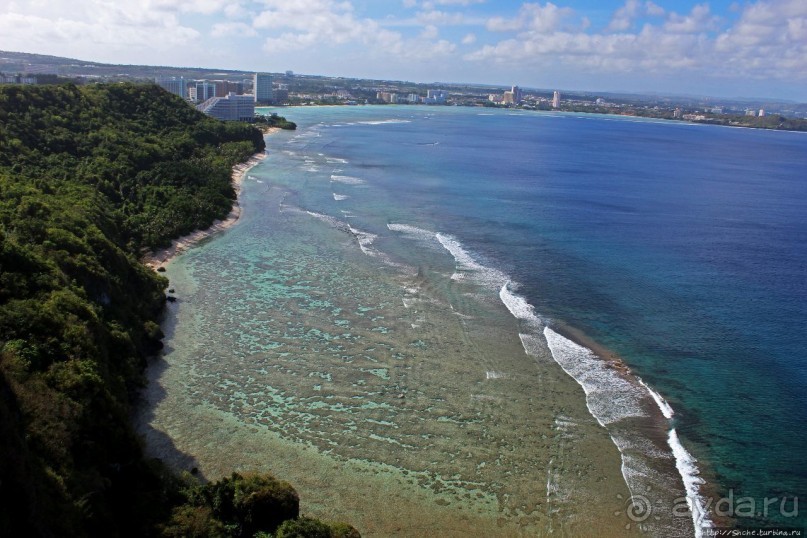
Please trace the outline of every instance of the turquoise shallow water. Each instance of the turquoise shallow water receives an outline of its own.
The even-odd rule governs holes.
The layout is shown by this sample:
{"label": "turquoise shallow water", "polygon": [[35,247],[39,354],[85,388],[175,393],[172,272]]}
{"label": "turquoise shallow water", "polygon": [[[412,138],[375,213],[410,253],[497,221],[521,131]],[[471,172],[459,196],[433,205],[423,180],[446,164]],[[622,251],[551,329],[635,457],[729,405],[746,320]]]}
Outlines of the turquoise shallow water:
{"label": "turquoise shallow water", "polygon": [[[633,493],[661,503],[644,523],[654,535],[693,533],[691,516],[667,518],[686,482],[704,505],[723,496],[791,499],[805,491],[804,435],[807,412],[801,390],[805,377],[805,240],[807,139],[799,135],[609,118],[542,114],[480,113],[473,109],[401,107],[284,109],[301,129],[269,138],[270,159],[250,173],[242,191],[243,221],[227,234],[177,260],[168,273],[182,295],[166,360],[182,371],[177,377],[191,404],[209,406],[255,428],[268,430],[342,461],[368,460],[404,470],[420,488],[444,494],[443,503],[467,502],[470,510],[495,512],[544,530],[569,522],[568,513],[585,512],[582,490],[608,474],[609,465],[590,454],[604,446],[619,446],[623,477]],[[633,372],[629,376],[566,339],[577,332],[617,353]],[[804,523],[783,510],[753,516],[753,522]],[[636,374],[670,404],[675,413],[667,420]],[[571,438],[580,453],[558,466]],[[600,492],[621,506],[618,487]]]}

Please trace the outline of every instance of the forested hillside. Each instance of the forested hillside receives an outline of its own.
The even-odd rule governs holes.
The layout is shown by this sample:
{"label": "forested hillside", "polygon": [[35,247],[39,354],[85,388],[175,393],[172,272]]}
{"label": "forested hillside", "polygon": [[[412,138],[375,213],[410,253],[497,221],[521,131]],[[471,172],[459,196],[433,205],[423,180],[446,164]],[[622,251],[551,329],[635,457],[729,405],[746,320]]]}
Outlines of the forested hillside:
{"label": "forested hillside", "polygon": [[172,508],[185,501],[176,482],[157,463],[146,461],[128,418],[133,397],[142,383],[146,357],[160,350],[162,334],[156,320],[163,306],[166,281],[138,262],[143,249],[166,244],[173,237],[207,226],[230,211],[234,196],[230,180],[232,165],[265,148],[261,132],[247,124],[219,122],[200,114],[181,99],[155,86],[118,84],[89,86],[0,86],[0,536],[148,536],[170,518]]}

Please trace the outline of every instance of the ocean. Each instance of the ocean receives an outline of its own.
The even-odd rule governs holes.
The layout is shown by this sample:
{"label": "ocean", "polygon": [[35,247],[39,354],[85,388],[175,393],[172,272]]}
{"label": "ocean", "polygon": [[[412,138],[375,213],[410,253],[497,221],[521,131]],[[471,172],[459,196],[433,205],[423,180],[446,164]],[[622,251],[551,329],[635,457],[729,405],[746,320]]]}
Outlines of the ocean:
{"label": "ocean", "polygon": [[798,134],[594,115],[440,107],[306,107],[277,110],[300,128],[267,137],[267,159],[248,174],[241,194],[242,220],[236,227],[173,261],[167,273],[179,297],[165,322],[167,353],[152,371],[142,422],[151,450],[179,467],[195,464],[211,479],[233,467],[270,470],[297,485],[308,513],[351,521],[367,535],[459,535],[480,528],[502,536],[564,532],[575,536],[596,525],[613,536],[636,531],[658,536],[700,535],[704,526],[729,524],[806,526],[797,501],[807,489],[807,403],[803,394],[807,373],[807,138]]}

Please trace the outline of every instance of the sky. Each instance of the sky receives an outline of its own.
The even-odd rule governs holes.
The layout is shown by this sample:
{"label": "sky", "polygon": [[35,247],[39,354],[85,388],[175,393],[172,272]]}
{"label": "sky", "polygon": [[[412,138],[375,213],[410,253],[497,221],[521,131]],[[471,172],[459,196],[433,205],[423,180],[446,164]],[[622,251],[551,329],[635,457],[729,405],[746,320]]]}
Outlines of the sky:
{"label": "sky", "polygon": [[1,0],[0,5],[0,50],[48,54],[108,63],[181,66],[296,73],[423,82],[463,82],[564,90],[650,92],[667,94],[773,98],[807,102],[807,0],[710,1],[706,3],[684,0],[557,0],[553,2],[526,2],[515,0]]}

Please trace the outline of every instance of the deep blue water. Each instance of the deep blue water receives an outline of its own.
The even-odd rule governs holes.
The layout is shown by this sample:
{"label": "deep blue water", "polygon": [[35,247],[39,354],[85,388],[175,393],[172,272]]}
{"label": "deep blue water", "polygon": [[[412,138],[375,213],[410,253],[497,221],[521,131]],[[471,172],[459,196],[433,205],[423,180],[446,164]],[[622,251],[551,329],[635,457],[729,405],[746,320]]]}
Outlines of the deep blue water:
{"label": "deep blue water", "polygon": [[[344,159],[336,173],[363,179],[362,186],[338,185],[350,199],[344,202],[316,200],[299,184],[301,205],[336,215],[348,207],[363,228],[381,236],[376,245],[383,250],[386,222],[406,222],[453,235],[479,259],[509,275],[540,315],[577,329],[613,351],[669,401],[676,412],[674,424],[684,444],[699,460],[703,474],[720,493],[757,499],[803,496],[807,491],[807,399],[804,395],[807,373],[807,135],[596,116],[532,113],[480,112],[476,109],[405,107],[289,108],[280,112],[301,126],[298,134],[316,136],[316,148]],[[780,517],[772,508],[767,519],[804,525],[805,518]],[[269,141],[270,150],[287,147],[282,135]]]}

